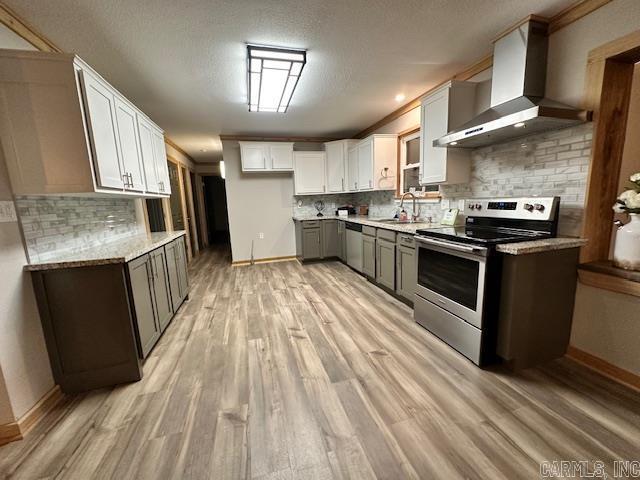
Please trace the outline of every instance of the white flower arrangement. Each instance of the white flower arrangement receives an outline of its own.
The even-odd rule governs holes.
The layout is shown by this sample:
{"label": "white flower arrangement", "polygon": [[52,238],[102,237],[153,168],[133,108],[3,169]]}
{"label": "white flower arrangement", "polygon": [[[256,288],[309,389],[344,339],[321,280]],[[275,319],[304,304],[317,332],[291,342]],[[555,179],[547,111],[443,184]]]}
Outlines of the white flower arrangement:
{"label": "white flower arrangement", "polygon": [[640,213],[640,172],[630,175],[629,179],[634,186],[620,194],[613,207],[614,212],[619,213]]}

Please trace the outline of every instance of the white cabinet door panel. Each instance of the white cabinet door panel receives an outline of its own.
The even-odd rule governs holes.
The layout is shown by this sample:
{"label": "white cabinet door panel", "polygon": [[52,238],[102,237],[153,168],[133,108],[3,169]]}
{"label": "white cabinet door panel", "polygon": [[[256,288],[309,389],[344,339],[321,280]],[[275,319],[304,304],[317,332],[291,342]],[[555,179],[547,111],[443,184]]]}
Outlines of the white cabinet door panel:
{"label": "white cabinet door panel", "polygon": [[278,170],[289,171],[293,170],[293,146],[290,144],[285,144],[281,145],[277,144],[271,144],[269,147],[270,158],[271,162],[271,168],[274,170]]}
{"label": "white cabinet door panel", "polygon": [[264,144],[241,144],[241,155],[242,171],[263,171],[267,170],[267,153],[268,146]]}
{"label": "white cabinet door panel", "polygon": [[345,147],[342,143],[335,144],[326,144],[327,170],[327,191],[330,193],[337,193],[345,191],[347,187],[345,177]]}
{"label": "white cabinet door panel", "polygon": [[325,179],[325,152],[294,152],[294,182],[296,194],[320,194],[326,192]]}
{"label": "white cabinet door panel", "polygon": [[93,157],[96,174],[97,185],[101,187],[124,189],[123,173],[121,169],[120,155],[118,141],[118,133],[115,118],[115,96],[113,92],[86,72],[82,71],[82,83],[91,140]]}
{"label": "white cabinet door panel", "polygon": [[358,190],[369,190],[374,188],[373,175],[373,141],[368,141],[358,145],[358,182],[359,180]]}
{"label": "white cabinet door panel", "polygon": [[449,104],[447,90],[422,105],[422,109],[421,162],[421,183],[425,184],[432,183],[443,182],[447,180],[447,148],[433,147],[433,141],[447,133],[448,127]]}
{"label": "white cabinet door panel", "polygon": [[358,191],[358,150],[357,146],[356,146],[348,150],[348,191]]}
{"label": "white cabinet door panel", "polygon": [[145,183],[139,147],[136,112],[132,107],[116,97],[115,102],[116,112],[116,116],[122,159],[123,174],[126,178],[125,183],[125,189],[141,192],[145,191]]}
{"label": "white cabinet door panel", "polygon": [[171,194],[171,189],[168,171],[166,148],[164,140],[164,135],[160,132],[154,129],[152,133],[154,148],[154,152],[156,171],[158,180],[159,188],[161,194]]}
{"label": "white cabinet door panel", "polygon": [[143,117],[138,116],[138,128],[140,139],[141,155],[142,155],[147,192],[154,193],[159,193],[159,188],[155,155],[155,147],[152,127],[149,125]]}

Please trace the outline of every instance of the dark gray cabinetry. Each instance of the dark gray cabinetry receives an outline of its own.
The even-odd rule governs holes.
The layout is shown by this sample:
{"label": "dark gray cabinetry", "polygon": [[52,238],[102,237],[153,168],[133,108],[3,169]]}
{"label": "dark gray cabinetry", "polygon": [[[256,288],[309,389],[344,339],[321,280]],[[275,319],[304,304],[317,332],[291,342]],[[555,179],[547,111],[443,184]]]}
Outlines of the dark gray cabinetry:
{"label": "dark gray cabinetry", "polygon": [[131,294],[137,329],[139,346],[142,358],[146,357],[157,341],[161,333],[161,329],[156,317],[154,296],[155,298],[154,284],[151,259],[149,255],[144,255],[128,264],[129,277],[131,290]]}
{"label": "dark gray cabinetry", "polygon": [[164,248],[160,248],[150,253],[150,260],[152,280],[156,310],[156,315],[161,333],[165,330],[173,316],[174,308],[170,292],[166,253]]}
{"label": "dark gray cabinetry", "polygon": [[319,227],[313,227],[303,228],[302,237],[303,249],[302,247],[303,260],[309,260],[321,258],[321,228]]}
{"label": "dark gray cabinetry", "polygon": [[337,221],[338,257],[342,262],[346,262],[346,226],[344,221]]}
{"label": "dark gray cabinetry", "polygon": [[176,311],[188,294],[188,283],[187,266],[184,239],[180,238],[168,244],[164,248],[165,250],[171,301],[173,308]]}
{"label": "dark gray cabinetry", "polygon": [[338,236],[338,220],[325,220],[321,222],[322,228],[322,258],[337,257],[339,253]]}
{"label": "dark gray cabinetry", "polygon": [[399,234],[397,238],[396,257],[396,263],[397,267],[396,276],[396,293],[404,298],[413,302],[417,278],[415,252],[415,241],[412,235]]}
{"label": "dark gray cabinetry", "polygon": [[375,280],[376,274],[376,245],[375,228],[364,226],[362,232],[362,273]]}
{"label": "dark gray cabinetry", "polygon": [[376,271],[376,282],[392,290],[395,290],[395,283],[396,263],[395,259],[396,253],[396,243],[382,238],[377,238]]}

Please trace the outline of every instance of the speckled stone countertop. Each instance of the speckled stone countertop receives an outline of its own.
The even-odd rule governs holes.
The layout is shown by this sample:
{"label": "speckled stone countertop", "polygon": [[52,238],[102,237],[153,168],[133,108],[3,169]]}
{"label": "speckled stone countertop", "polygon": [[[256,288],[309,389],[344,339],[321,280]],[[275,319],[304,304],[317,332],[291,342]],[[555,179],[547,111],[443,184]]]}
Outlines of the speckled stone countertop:
{"label": "speckled stone countertop", "polygon": [[299,216],[293,216],[293,221],[331,220],[336,219],[373,227],[385,229],[402,233],[406,233],[415,234],[418,229],[440,228],[443,226],[438,223],[421,222],[409,223],[393,223],[381,222],[382,219],[369,218],[367,216],[351,215],[347,217],[342,217],[335,215],[326,215],[322,217],[318,217],[314,215],[301,215]]}
{"label": "speckled stone countertop", "polygon": [[567,237],[558,237],[525,242],[520,242],[497,245],[495,249],[499,252],[514,255],[519,255],[537,253],[546,251],[559,250],[573,248],[579,248],[587,243],[586,239]]}
{"label": "speckled stone countertop", "polygon": [[37,271],[81,267],[110,264],[126,263],[168,243],[181,236],[185,235],[186,231],[177,231],[173,232],[160,232],[133,236],[105,243],[101,245],[69,253],[40,262],[34,262],[23,267],[27,271]]}

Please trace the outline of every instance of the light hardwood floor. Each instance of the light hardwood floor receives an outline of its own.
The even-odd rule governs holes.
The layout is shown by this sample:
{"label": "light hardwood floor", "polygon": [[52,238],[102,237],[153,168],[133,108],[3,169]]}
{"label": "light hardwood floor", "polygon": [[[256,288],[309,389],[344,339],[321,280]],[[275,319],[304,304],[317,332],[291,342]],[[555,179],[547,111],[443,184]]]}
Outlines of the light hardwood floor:
{"label": "light hardwood floor", "polygon": [[293,262],[231,268],[227,252],[212,250],[202,254],[191,264],[191,295],[144,366],[143,381],[69,398],[24,440],[0,448],[0,478],[231,479],[458,479],[539,479],[539,463],[548,460],[602,460],[611,474],[613,460],[640,458],[640,396],[565,359],[516,375],[500,368],[480,370],[412,321],[412,311],[336,261],[302,266]]}

